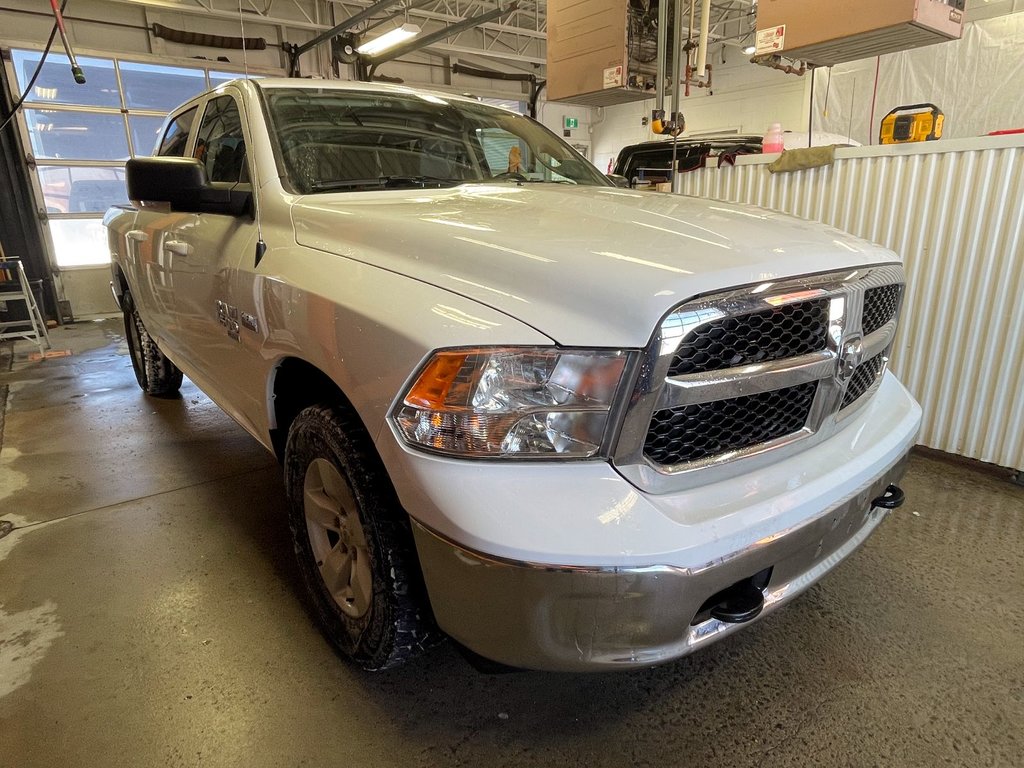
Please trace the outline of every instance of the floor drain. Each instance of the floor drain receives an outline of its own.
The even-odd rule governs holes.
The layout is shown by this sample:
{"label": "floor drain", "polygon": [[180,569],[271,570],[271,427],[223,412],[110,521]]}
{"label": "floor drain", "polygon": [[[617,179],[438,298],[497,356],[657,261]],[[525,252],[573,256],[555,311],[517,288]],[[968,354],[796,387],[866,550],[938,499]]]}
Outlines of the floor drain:
{"label": "floor drain", "polygon": [[10,533],[14,529],[14,525],[10,522],[3,519],[0,523],[0,539],[1,539]]}

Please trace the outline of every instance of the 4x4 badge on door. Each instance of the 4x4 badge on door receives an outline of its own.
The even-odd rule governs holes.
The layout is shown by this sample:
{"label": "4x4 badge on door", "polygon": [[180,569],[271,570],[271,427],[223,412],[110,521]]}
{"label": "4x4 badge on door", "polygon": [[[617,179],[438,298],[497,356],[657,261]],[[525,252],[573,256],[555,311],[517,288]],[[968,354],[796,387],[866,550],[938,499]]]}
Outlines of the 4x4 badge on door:
{"label": "4x4 badge on door", "polygon": [[255,316],[247,312],[239,312],[238,308],[218,299],[216,306],[218,322],[227,328],[229,337],[238,341],[240,333],[240,325],[254,332],[258,332],[258,322]]}

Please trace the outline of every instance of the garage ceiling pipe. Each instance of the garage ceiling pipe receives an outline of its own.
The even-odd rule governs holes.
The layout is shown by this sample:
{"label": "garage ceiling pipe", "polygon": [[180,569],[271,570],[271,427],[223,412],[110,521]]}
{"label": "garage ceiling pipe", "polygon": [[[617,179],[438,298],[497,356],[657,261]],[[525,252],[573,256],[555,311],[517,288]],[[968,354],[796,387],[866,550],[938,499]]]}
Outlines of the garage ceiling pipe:
{"label": "garage ceiling pipe", "polygon": [[[677,0],[675,4],[675,13],[673,21],[673,28],[672,43],[673,47],[672,88],[672,109],[671,120],[673,124],[681,123],[679,116],[683,50],[682,49],[682,21],[683,17],[681,0]],[[676,135],[681,129],[682,125],[676,125]]]}
{"label": "garage ceiling pipe", "polygon": [[702,0],[699,36],[697,62],[696,71],[699,77],[703,77],[706,68],[710,18],[711,10],[711,0]]}
{"label": "garage ceiling pipe", "polygon": [[[670,0],[663,0],[659,3],[658,16],[657,59],[655,78],[656,82],[656,96],[655,109],[663,112],[664,108],[665,88],[665,74],[667,47],[668,25],[668,12]],[[671,0],[673,4],[676,0]]]}

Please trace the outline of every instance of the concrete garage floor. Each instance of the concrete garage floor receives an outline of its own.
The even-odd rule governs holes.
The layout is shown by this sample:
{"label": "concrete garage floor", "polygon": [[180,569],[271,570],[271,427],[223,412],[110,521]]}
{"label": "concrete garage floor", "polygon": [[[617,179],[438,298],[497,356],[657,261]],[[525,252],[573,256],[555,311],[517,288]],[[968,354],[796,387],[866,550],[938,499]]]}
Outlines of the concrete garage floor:
{"label": "concrete garage floor", "polygon": [[145,398],[134,382],[118,319],[63,327],[52,334],[55,347],[75,354],[32,363],[25,343],[0,360],[0,390],[10,385],[0,462],[0,518],[17,526],[0,543],[0,766],[560,766],[905,766],[1020,766],[1024,761],[1024,493],[998,473],[928,456],[915,456],[904,486],[910,499],[852,559],[800,600],[749,630],[677,663],[639,672],[586,676],[529,673],[489,676],[473,671],[448,644],[400,669],[374,676],[356,672],[334,655],[302,609],[285,524],[279,470],[271,457],[187,382],[179,400]]}

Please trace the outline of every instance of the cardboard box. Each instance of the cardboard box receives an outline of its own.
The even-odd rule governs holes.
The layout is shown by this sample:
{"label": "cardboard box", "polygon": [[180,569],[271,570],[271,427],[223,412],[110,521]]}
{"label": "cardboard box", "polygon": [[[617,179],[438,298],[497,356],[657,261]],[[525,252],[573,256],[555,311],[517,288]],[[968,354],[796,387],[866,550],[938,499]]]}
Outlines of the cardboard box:
{"label": "cardboard box", "polygon": [[651,98],[652,94],[628,85],[630,76],[627,43],[627,25],[629,0],[547,0],[547,98],[551,101],[563,101],[591,106],[602,106]]}
{"label": "cardboard box", "polygon": [[755,56],[778,54],[824,66],[922,46],[961,37],[963,23],[963,0],[859,0],[855,2],[823,2],[819,0],[760,0],[758,8]]}

